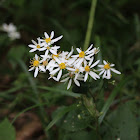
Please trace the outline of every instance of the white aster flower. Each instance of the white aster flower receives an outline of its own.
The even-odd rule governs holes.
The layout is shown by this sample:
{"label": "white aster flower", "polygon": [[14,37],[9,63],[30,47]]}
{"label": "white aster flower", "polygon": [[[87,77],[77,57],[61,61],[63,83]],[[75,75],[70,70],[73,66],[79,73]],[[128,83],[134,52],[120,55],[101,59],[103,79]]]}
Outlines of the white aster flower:
{"label": "white aster flower", "polygon": [[[40,49],[40,51],[42,51],[46,50],[46,54],[47,53],[51,52],[52,54],[57,55],[57,50],[61,47],[59,46],[54,45],[56,46],[53,47],[49,46],[45,46]],[[43,44],[42,43],[42,45],[43,45]]]}
{"label": "white aster flower", "polygon": [[[48,52],[46,50],[45,55],[41,55],[42,58],[42,61],[47,61],[48,62],[49,61],[48,65],[46,66],[46,70],[52,71],[55,67],[59,66],[56,64],[56,60],[54,59],[55,57],[59,58],[60,52],[57,54],[56,55],[52,54],[52,55],[48,55]],[[49,60],[50,60],[50,61]]]}
{"label": "white aster flower", "polygon": [[68,82],[67,89],[67,90],[71,87],[72,81],[78,86],[80,86],[80,84],[78,80],[83,80],[83,76],[82,75],[78,75],[77,79],[76,77],[75,79],[75,73],[74,72],[70,72],[62,76],[62,78],[65,78],[59,82]]}
{"label": "white aster flower", "polygon": [[32,43],[34,44],[27,45],[31,48],[33,48],[28,52],[33,52],[37,50],[39,50],[39,52],[42,46],[41,41],[40,43],[40,38],[37,38],[38,42],[38,44],[36,41],[32,40]]}
{"label": "white aster flower", "polygon": [[14,23],[10,23],[9,25],[5,23],[2,25],[2,30],[6,32],[7,32],[8,36],[11,40],[19,39],[20,38],[20,34],[21,33],[17,32],[17,29],[15,25],[12,24]]}
{"label": "white aster flower", "polygon": [[10,32],[12,33],[8,33],[8,36],[11,40],[20,39],[20,33],[18,32]]}
{"label": "white aster flower", "polygon": [[49,46],[61,39],[63,36],[62,35],[54,39],[53,40],[54,35],[54,31],[52,31],[50,37],[45,31],[44,34],[45,38],[43,39],[39,39],[41,40],[43,45],[45,46]]}
{"label": "white aster flower", "polygon": [[91,44],[89,48],[85,51],[80,50],[82,49],[76,48],[76,49],[79,54],[77,55],[72,55],[71,57],[77,58],[77,59],[74,63],[75,66],[76,64],[78,68],[82,63],[84,60],[91,60],[91,57],[94,55],[92,51],[91,53],[90,51],[92,48],[93,44]]}
{"label": "white aster flower", "polygon": [[75,75],[75,79],[77,79],[79,77],[80,73],[83,73],[84,69],[81,65],[80,67],[72,67],[74,68],[68,67],[67,70],[70,70],[68,71],[73,72]]}
{"label": "white aster flower", "polygon": [[56,75],[54,74],[58,73],[56,80],[57,81],[59,81],[62,75],[62,70],[68,69],[67,68],[67,60],[64,58],[59,59],[56,57],[53,58],[56,60],[57,64],[55,64],[57,68],[51,71],[50,74],[51,75]]}
{"label": "white aster flower", "polygon": [[30,61],[31,65],[31,68],[28,70],[31,71],[35,69],[34,76],[35,78],[38,74],[38,72],[39,70],[45,72],[46,71],[42,65],[40,63],[40,59],[36,53],[35,56],[33,59],[33,60]]}
{"label": "white aster flower", "polygon": [[97,71],[102,71],[98,74],[100,75],[104,74],[103,75],[102,77],[108,79],[112,78],[111,77],[111,71],[112,71],[117,74],[121,74],[122,73],[117,70],[111,67],[116,66],[113,64],[107,63],[104,59],[103,61],[104,65],[99,65],[97,66],[101,68]]}
{"label": "white aster flower", "polygon": [[16,32],[17,29],[15,25],[12,24],[14,23],[10,23],[9,25],[5,23],[2,25],[2,30],[8,33],[11,32]]}
{"label": "white aster flower", "polygon": [[[99,79],[100,77],[96,73],[92,71],[92,68],[95,67],[99,63],[100,60],[97,60],[95,63],[92,64],[94,58],[91,58],[91,60],[89,61],[89,63],[87,63],[87,61],[84,61],[84,71],[85,71],[84,83],[87,80],[89,74],[94,79],[97,80],[97,77]],[[92,64],[92,65],[91,64]]]}

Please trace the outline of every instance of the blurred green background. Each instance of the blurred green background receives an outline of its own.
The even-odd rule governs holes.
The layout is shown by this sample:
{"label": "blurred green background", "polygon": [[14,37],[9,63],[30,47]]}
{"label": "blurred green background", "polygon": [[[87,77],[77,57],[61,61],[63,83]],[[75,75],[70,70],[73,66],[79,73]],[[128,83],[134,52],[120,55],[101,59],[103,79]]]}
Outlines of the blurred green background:
{"label": "blurred green background", "polygon": [[[33,78],[33,72],[28,72],[30,58],[32,58],[35,53],[29,53],[29,49],[28,44],[30,44],[32,39],[36,40],[37,37],[42,37],[44,32],[50,34],[51,30],[55,31],[55,37],[63,34],[63,38],[57,44],[61,46],[61,50],[70,51],[71,46],[82,48],[84,43],[91,4],[91,0],[49,0],[0,0],[0,26],[4,23],[14,23],[21,34],[21,38],[17,40],[12,41],[8,38],[7,34],[1,31],[0,34],[0,97],[0,117],[1,121],[7,117],[11,121],[16,118],[17,114],[21,113],[23,116],[17,118],[17,119],[13,124],[16,129],[17,140],[24,140],[24,128],[28,123],[29,120],[35,118],[35,122],[43,122],[43,128],[37,124],[30,128],[37,128],[25,140],[35,140],[51,139],[66,140],[90,140],[96,139],[96,134],[91,132],[91,128],[87,128],[81,131],[81,129],[77,129],[72,132],[65,125],[62,129],[59,124],[50,129],[46,139],[45,132],[44,132],[47,125],[52,119],[53,112],[59,107],[69,106],[79,101],[74,98],[80,95],[73,92],[81,93],[83,89],[73,87],[71,91],[66,91],[66,85],[47,79],[49,75],[43,73],[39,74],[37,78]],[[139,107],[140,103],[140,25],[140,0],[119,0],[115,1],[109,0],[98,0],[96,10],[94,23],[90,43],[93,43],[96,47],[100,47],[100,58],[102,58],[116,64],[116,69],[122,72],[122,76],[117,76],[112,80],[116,81],[114,85],[108,83],[102,85],[102,81],[98,82],[101,84],[90,86],[91,90],[94,94],[101,92],[99,88],[102,88],[102,94],[97,95],[97,105],[100,112],[106,100],[111,93],[113,93],[115,88],[118,83],[122,83],[125,85],[118,90],[117,91],[117,97],[114,101],[115,106],[112,106],[107,114],[106,121],[101,127],[100,132],[99,132],[103,140],[112,140],[117,139],[121,135],[121,140],[138,140],[138,130],[140,126],[140,111]],[[123,119],[127,121],[125,126],[118,125],[121,134],[112,129]],[[113,110],[117,111],[123,116],[116,117],[118,114]],[[27,122],[26,120],[21,117],[28,117]],[[14,130],[8,130],[15,134]],[[11,126],[6,119],[6,123]],[[110,126],[113,122],[115,126]],[[113,115],[109,116],[112,111]],[[14,134],[9,133],[9,136]],[[122,108],[120,106],[125,104]],[[122,109],[123,112],[119,112]]]}

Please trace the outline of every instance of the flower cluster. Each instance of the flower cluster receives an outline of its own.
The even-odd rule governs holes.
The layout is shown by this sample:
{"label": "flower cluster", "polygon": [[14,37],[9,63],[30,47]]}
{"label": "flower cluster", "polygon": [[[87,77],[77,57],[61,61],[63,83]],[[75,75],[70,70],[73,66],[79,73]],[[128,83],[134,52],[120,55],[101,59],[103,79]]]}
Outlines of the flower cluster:
{"label": "flower cluster", "polygon": [[14,23],[10,23],[9,25],[5,23],[4,23],[1,28],[3,30],[1,31],[7,32],[8,36],[11,40],[19,39],[20,38],[20,34],[17,30],[16,26],[14,25],[12,24]]}
{"label": "flower cluster", "polygon": [[[45,31],[44,36],[46,37],[41,38],[37,38],[37,42],[33,40],[32,41],[33,44],[30,44],[29,47],[31,48],[30,52],[40,51],[45,51],[44,55],[37,56],[39,55],[35,54],[35,57],[30,62],[32,67],[28,70],[30,71],[35,70],[34,75],[35,78],[38,74],[38,72],[46,72],[48,69],[50,76],[48,79],[52,78],[57,81],[64,82],[68,82],[67,90],[68,89],[69,89],[73,81],[77,86],[81,86],[79,81],[83,81],[86,82],[89,76],[93,78],[95,80],[99,79],[100,77],[108,79],[110,79],[112,75],[111,76],[111,71],[118,74],[122,74],[121,73],[113,68],[114,64],[111,64],[103,60],[103,65],[99,65],[100,60],[95,60],[95,55],[99,52],[99,48],[93,47],[92,43],[87,50],[83,51],[82,49],[76,48],[77,52],[76,56],[73,54],[74,50],[73,46],[70,52],[66,51],[61,52],[57,50],[61,47],[59,46],[53,45],[64,36],[62,36],[62,35],[54,39],[54,31],[52,31],[50,35],[50,37]],[[94,68],[99,67],[99,70]]]}

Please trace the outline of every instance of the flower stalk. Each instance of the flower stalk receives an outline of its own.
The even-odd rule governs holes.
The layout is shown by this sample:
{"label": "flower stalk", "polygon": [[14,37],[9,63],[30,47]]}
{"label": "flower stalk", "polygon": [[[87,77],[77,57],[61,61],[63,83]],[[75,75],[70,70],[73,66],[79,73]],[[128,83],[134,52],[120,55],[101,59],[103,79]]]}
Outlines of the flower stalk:
{"label": "flower stalk", "polygon": [[97,0],[92,0],[90,12],[88,23],[86,35],[84,45],[83,50],[86,50],[88,48],[91,36],[93,26],[94,22],[94,18],[96,6]]}

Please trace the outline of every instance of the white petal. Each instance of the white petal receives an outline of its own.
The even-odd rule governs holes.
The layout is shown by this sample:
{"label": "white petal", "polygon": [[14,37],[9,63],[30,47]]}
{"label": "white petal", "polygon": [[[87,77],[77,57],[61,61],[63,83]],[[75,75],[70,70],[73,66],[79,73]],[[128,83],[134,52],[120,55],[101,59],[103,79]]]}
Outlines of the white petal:
{"label": "white petal", "polygon": [[32,67],[27,71],[31,71],[34,70],[34,67]]}
{"label": "white petal", "polygon": [[92,48],[93,44],[89,45],[91,46],[84,52],[86,53]]}
{"label": "white petal", "polygon": [[57,57],[54,57],[54,58],[59,65],[61,62]]}
{"label": "white petal", "polygon": [[33,44],[37,45],[37,43],[33,40],[31,40]]}
{"label": "white petal", "polygon": [[82,51],[78,48],[76,48],[77,52],[80,53]]}
{"label": "white petal", "polygon": [[117,74],[121,74],[122,73],[117,70],[113,68],[111,68],[111,72],[112,71]]}
{"label": "white petal", "polygon": [[52,43],[56,42],[62,38],[63,36],[62,35],[52,40]]}
{"label": "white petal", "polygon": [[73,55],[70,57],[79,57],[79,55]]}
{"label": "white petal", "polygon": [[79,68],[82,63],[84,59],[85,58],[81,58],[77,64],[76,64],[78,68]]}
{"label": "white petal", "polygon": [[110,64],[111,67],[115,66],[115,64]]}
{"label": "white petal", "polygon": [[111,77],[111,73],[109,68],[107,71],[107,79],[110,79]]}
{"label": "white petal", "polygon": [[72,79],[70,79],[67,87],[67,91],[71,86],[72,82]]}
{"label": "white petal", "polygon": [[45,32],[44,31],[45,38],[49,38],[49,35]]}
{"label": "white petal", "polygon": [[90,71],[89,74],[92,78],[96,80],[97,77],[99,79],[100,78],[99,75],[98,75],[92,71]]}
{"label": "white petal", "polygon": [[59,82],[65,82],[70,78],[68,77],[64,79]]}
{"label": "white petal", "polygon": [[56,50],[60,48],[60,46],[56,46],[56,44],[54,47],[50,47],[55,50]]}
{"label": "white petal", "polygon": [[97,66],[103,68],[105,66],[103,65],[99,65]]}
{"label": "white petal", "polygon": [[56,81],[58,81],[56,77],[50,77],[52,78]]}
{"label": "white petal", "polygon": [[46,50],[45,55],[46,58],[48,56],[48,52],[50,51]]}
{"label": "white petal", "polygon": [[101,60],[97,60],[91,67],[92,68],[96,66],[100,61]]}
{"label": "white petal", "polygon": [[107,73],[105,69],[103,76],[104,79],[106,77],[106,73]]}
{"label": "white petal", "polygon": [[72,55],[73,51],[73,47],[72,45],[71,52],[68,54],[67,59]]}
{"label": "white petal", "polygon": [[74,71],[76,70],[73,68],[68,67],[67,70],[75,72]]}
{"label": "white petal", "polygon": [[53,75],[59,71],[61,69],[59,68],[56,69],[50,72],[50,74],[54,74]]}
{"label": "white petal", "polygon": [[39,55],[35,54],[35,59],[38,60],[38,56]]}
{"label": "white petal", "polygon": [[35,49],[32,49],[28,52],[33,52],[37,50],[36,47]]}
{"label": "white petal", "polygon": [[103,70],[98,74],[101,75],[103,74],[105,70]]}
{"label": "white petal", "polygon": [[74,79],[75,84],[78,86],[80,86],[80,84],[78,80]]}
{"label": "white petal", "polygon": [[52,54],[57,55],[57,52],[51,49],[50,50],[50,51]]}
{"label": "white petal", "polygon": [[84,60],[84,67],[87,66],[87,62],[88,61]]}
{"label": "white petal", "polygon": [[57,77],[58,82],[59,81],[62,75],[62,69],[61,69],[58,74]]}
{"label": "white petal", "polygon": [[91,54],[87,55],[87,57],[90,57],[94,55],[92,52]]}
{"label": "white petal", "polygon": [[94,58],[92,57],[90,61],[89,62],[89,67],[92,63]]}
{"label": "white petal", "polygon": [[52,31],[51,34],[50,38],[52,39],[54,36],[54,31]]}
{"label": "white petal", "polygon": [[39,66],[39,69],[44,72],[46,71],[43,66]]}
{"label": "white petal", "polygon": [[84,83],[87,79],[88,77],[88,73],[87,71],[84,78]]}
{"label": "white petal", "polygon": [[38,67],[35,68],[34,76],[35,78],[38,74]]}
{"label": "white petal", "polygon": [[105,66],[107,63],[104,59],[103,62]]}
{"label": "white petal", "polygon": [[32,44],[28,45],[30,48],[36,48],[36,45],[33,45]]}
{"label": "white petal", "polygon": [[86,56],[85,55],[85,59],[90,61],[92,59],[90,57]]}
{"label": "white petal", "polygon": [[42,47],[44,48],[40,48],[39,51],[43,51],[47,49],[46,47]]}

